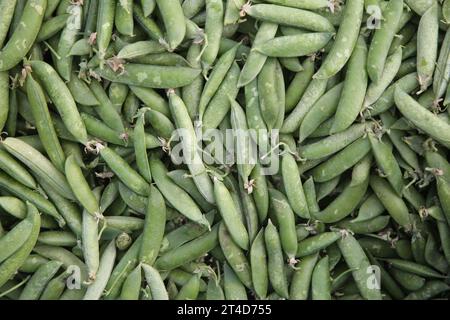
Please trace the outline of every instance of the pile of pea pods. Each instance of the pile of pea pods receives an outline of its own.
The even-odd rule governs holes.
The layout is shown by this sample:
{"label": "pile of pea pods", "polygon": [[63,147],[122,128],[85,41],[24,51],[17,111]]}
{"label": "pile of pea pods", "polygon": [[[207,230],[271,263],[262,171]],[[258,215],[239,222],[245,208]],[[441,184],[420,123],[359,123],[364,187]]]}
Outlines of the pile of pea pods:
{"label": "pile of pea pods", "polygon": [[[0,0],[0,281],[0,300],[286,300],[407,300],[448,299],[450,295],[450,117],[450,0],[156,0]],[[238,139],[237,132],[258,132],[249,139]],[[216,147],[218,142],[232,159],[225,161]],[[214,140],[203,139],[208,132],[224,133]]]}

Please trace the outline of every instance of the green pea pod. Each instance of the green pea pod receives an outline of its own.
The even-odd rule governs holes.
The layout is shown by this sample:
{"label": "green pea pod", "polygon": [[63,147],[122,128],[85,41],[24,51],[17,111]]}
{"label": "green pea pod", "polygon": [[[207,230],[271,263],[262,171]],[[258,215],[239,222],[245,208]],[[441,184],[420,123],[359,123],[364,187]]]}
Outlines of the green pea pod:
{"label": "green pea pod", "polygon": [[297,267],[302,269],[299,269],[294,272],[290,289],[290,299],[295,300],[305,300],[308,298],[311,285],[312,278],[315,266],[318,258],[318,253],[304,257]]}
{"label": "green pea pod", "polygon": [[333,26],[329,20],[318,14],[310,11],[276,5],[266,4],[256,4],[245,9],[245,13],[256,19],[300,28],[304,28],[312,31],[323,32],[329,32],[333,33],[335,30]]}
{"label": "green pea pod", "polygon": [[257,236],[255,238],[251,247],[250,252],[250,262],[252,274],[252,280],[255,291],[258,297],[262,299],[266,297],[268,290],[269,279],[267,261],[267,253],[265,248],[264,235],[264,229],[261,229]]}
{"label": "green pea pod", "polygon": [[29,280],[19,296],[19,300],[38,300],[40,296],[44,290],[47,284],[59,270],[62,264],[61,262],[57,261],[50,261],[38,268],[37,270]]}
{"label": "green pea pod", "polygon": [[398,27],[403,10],[403,0],[391,0],[383,11],[384,20],[381,23],[381,27],[376,30],[369,48],[367,63],[368,74],[371,80],[375,82],[378,82],[384,69],[385,63],[393,40]]}
{"label": "green pea pod", "polygon": [[147,264],[152,265],[156,259],[160,250],[165,228],[166,220],[166,209],[164,199],[159,191],[155,187],[151,187],[151,189],[147,207],[146,220],[144,228],[142,244],[139,255],[140,261]]}
{"label": "green pea pod", "polygon": [[120,300],[129,300],[134,301],[139,300],[139,296],[141,288],[142,278],[142,269],[141,265],[138,265],[128,276],[126,280],[124,281],[121,292],[120,296]]}
{"label": "green pea pod", "polygon": [[396,87],[395,92],[395,102],[398,108],[405,118],[412,122],[415,126],[428,134],[447,147],[450,147],[450,137],[447,133],[449,132],[450,125],[431,112],[424,108],[403,90],[399,87]]}
{"label": "green pea pod", "polygon": [[210,231],[203,235],[177,248],[175,248],[163,254],[156,260],[155,265],[159,270],[172,270],[184,264],[194,260],[202,256],[210,251],[215,248],[218,244],[218,233],[219,225],[215,225]]}
{"label": "green pea pod", "polygon": [[333,125],[330,131],[331,134],[343,131],[351,125],[357,117],[361,111],[368,84],[367,66],[367,53],[368,51],[365,39],[361,35],[357,40],[354,50],[350,58],[345,80],[344,85],[337,109]]}
{"label": "green pea pod", "polygon": [[[134,27],[133,10],[133,1],[129,0],[120,0],[122,1],[117,1],[116,5],[115,16],[115,24],[116,28],[120,33],[124,35],[133,36]],[[148,8],[143,8],[146,9]]]}
{"label": "green pea pod", "polygon": [[148,284],[149,285],[153,300],[167,300],[169,299],[168,294],[163,281],[159,272],[154,268],[148,265],[144,264],[143,263],[142,268],[144,270],[145,278]]}
{"label": "green pea pod", "polygon": [[9,82],[9,76],[8,72],[0,72],[0,92],[1,96],[0,101],[0,130],[4,128],[7,121],[10,107],[10,100],[9,95],[10,97]]}
{"label": "green pea pod", "polygon": [[340,26],[333,45],[332,49],[331,49],[321,67],[314,77],[321,79],[327,79],[338,73],[345,65],[350,58],[354,49],[357,44],[360,27],[363,18],[364,6],[364,1],[360,0],[352,0],[346,2]]}
{"label": "green pea pod", "polygon": [[286,275],[284,267],[284,262],[282,249],[278,232],[276,228],[272,223],[270,219],[265,230],[264,236],[266,248],[268,256],[268,265],[269,279],[272,286],[276,293],[282,297],[287,298],[289,297],[288,287]]}
{"label": "green pea pod", "polygon": [[3,44],[6,38],[12,22],[17,2],[17,0],[7,1],[9,0],[2,0],[4,1],[0,1],[0,12],[2,12],[2,20],[0,24],[0,48],[3,48]]}
{"label": "green pea pod", "polygon": [[0,52],[0,72],[9,70],[19,63],[25,56],[34,44],[39,31],[42,24],[47,4],[47,0],[30,0],[32,1],[27,1],[23,10],[22,15],[18,24],[5,46],[4,46]]}
{"label": "green pea pod", "polygon": [[[189,84],[200,74],[201,70],[185,67],[156,66],[139,64],[128,64],[124,66],[124,73],[116,73],[111,68],[95,69],[95,72],[101,77],[113,82],[117,82],[133,86],[140,86],[148,88],[164,89],[171,88],[177,88],[185,86]],[[155,75],[159,75],[156,78]]]}
{"label": "green pea pod", "polygon": [[136,161],[139,172],[145,179],[148,183],[151,183],[152,179],[151,173],[145,141],[145,132],[144,123],[145,115],[143,114],[139,116],[134,129],[134,148],[136,156]]}
{"label": "green pea pod", "polygon": [[224,263],[224,290],[225,298],[228,300],[246,300],[248,299],[245,287],[241,281],[236,275],[232,268],[226,263]]}
{"label": "green pea pod", "polygon": [[203,47],[203,53],[201,59],[203,70],[203,74],[206,75],[212,67],[217,57],[220,45],[220,40],[222,36],[223,29],[224,6],[222,0],[210,0],[206,2],[206,10],[205,33],[205,38],[206,40]]}
{"label": "green pea pod", "polygon": [[319,252],[324,249],[325,249],[337,241],[341,236],[340,232],[336,232],[327,232],[307,238],[299,242],[296,257],[303,257],[311,255]]}
{"label": "green pea pod", "polygon": [[329,257],[325,255],[325,257],[318,261],[316,265],[312,274],[311,281],[311,291],[313,300],[331,300],[331,280],[329,262]]}
{"label": "green pea pod", "polygon": [[[349,234],[338,240],[339,247],[348,266],[353,270],[352,274],[361,295],[368,300],[380,300],[382,299],[379,287],[379,283],[374,283],[373,275],[370,271],[370,262],[357,240],[353,236]],[[372,282],[372,286],[368,285]]]}
{"label": "green pea pod", "polygon": [[322,33],[309,33],[279,37],[269,40],[254,47],[253,49],[261,53],[270,57],[291,58],[300,57],[310,55],[324,48],[331,39],[333,34],[324,32]]}
{"label": "green pea pod", "polygon": [[167,175],[167,170],[162,162],[155,157],[150,157],[150,166],[154,181],[162,194],[174,208],[191,220],[202,225],[209,226],[209,224],[198,207],[189,195],[182,189],[175,184],[171,180]]}
{"label": "green pea pod", "polygon": [[294,109],[302,97],[304,93],[312,79],[314,72],[314,60],[309,58],[304,60],[302,66],[302,70],[296,73],[296,74],[287,88],[286,93],[286,106],[285,111],[288,112]]}
{"label": "green pea pod", "polygon": [[28,61],[34,73],[41,82],[46,92],[49,96],[61,117],[68,131],[82,144],[86,144],[88,140],[87,135],[86,128],[78,110],[75,102],[69,90],[61,78],[53,68],[53,67],[42,61]]}
{"label": "green pea pod", "polygon": [[27,202],[27,210],[29,215],[33,217],[33,227],[30,235],[24,244],[12,255],[5,261],[0,265],[0,286],[3,286],[17,271],[22,265],[33,249],[37,240],[39,234],[40,228],[40,216],[36,208],[31,204]]}
{"label": "green pea pod", "polygon": [[436,64],[438,53],[439,22],[439,11],[438,4],[434,3],[421,17],[417,32],[417,66],[418,80],[421,88],[421,92],[423,92],[431,85]]}
{"label": "green pea pod", "polygon": [[[185,103],[188,110],[190,116],[192,120],[195,120],[197,116],[200,118],[202,117],[199,115],[203,113],[202,109],[205,109],[200,107],[201,101],[202,92],[204,89],[205,84],[205,80],[203,76],[199,75],[192,83],[182,88],[182,98]],[[201,52],[201,44],[193,43],[190,47],[186,55],[186,59],[189,64],[193,67],[197,68],[201,68],[201,63],[197,59]]]}
{"label": "green pea pod", "polygon": [[283,157],[281,165],[281,169],[286,195],[289,200],[290,205],[295,213],[299,216],[303,218],[309,218],[310,215],[305,196],[300,175],[297,164],[294,157],[290,153],[286,153]]}

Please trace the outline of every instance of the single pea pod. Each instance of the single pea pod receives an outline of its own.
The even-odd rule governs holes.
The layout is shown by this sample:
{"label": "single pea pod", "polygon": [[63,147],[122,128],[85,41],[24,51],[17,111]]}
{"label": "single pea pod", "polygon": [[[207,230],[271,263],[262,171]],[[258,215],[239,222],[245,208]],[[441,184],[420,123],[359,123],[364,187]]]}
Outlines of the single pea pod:
{"label": "single pea pod", "polygon": [[58,261],[50,261],[38,268],[21,292],[21,293],[18,299],[21,300],[38,300],[45,288],[48,283],[58,271],[62,265],[62,263]]}
{"label": "single pea pod", "polygon": [[184,87],[192,82],[200,74],[201,70],[185,67],[158,66],[154,65],[134,64],[129,63],[124,66],[124,72],[116,73],[111,68],[107,67],[103,69],[95,69],[95,72],[101,77],[113,82],[121,83],[133,86],[139,86],[148,88],[163,89]]}
{"label": "single pea pod", "polygon": [[[18,24],[5,46],[4,46],[0,52],[0,72],[9,70],[19,63],[29,51],[33,45],[36,39],[43,21],[44,16],[47,4],[47,0],[31,0],[26,2],[25,6],[23,9],[22,15]],[[3,12],[2,13],[2,21],[3,19]]]}
{"label": "single pea pod", "polygon": [[206,40],[203,46],[203,53],[201,56],[201,61],[203,69],[203,74],[206,75],[212,67],[217,58],[220,46],[220,40],[222,36],[223,31],[223,27],[224,9],[223,1],[219,0],[210,0],[206,2],[206,6],[205,37]]}
{"label": "single pea pod", "polygon": [[314,76],[316,78],[323,79],[327,79],[338,73],[345,65],[350,58],[357,42],[364,11],[364,0],[351,0],[346,2],[340,26],[332,48],[319,70]]}
{"label": "single pea pod", "polygon": [[290,299],[295,300],[307,300],[310,292],[310,289],[315,266],[318,259],[318,253],[304,257],[300,262],[298,266],[299,269],[294,272],[290,289]]}
{"label": "single pea pod", "polygon": [[31,66],[33,72],[41,82],[46,92],[49,96],[61,117],[68,131],[81,143],[85,145],[88,141],[86,128],[78,110],[75,102],[69,90],[66,85],[52,66],[42,61],[29,61],[29,65]]}

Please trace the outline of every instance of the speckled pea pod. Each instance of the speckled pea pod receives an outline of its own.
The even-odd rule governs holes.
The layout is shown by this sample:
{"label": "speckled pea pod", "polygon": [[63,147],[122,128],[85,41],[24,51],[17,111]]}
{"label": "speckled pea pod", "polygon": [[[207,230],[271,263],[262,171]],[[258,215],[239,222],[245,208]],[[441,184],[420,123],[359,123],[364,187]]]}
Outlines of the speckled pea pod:
{"label": "speckled pea pod", "polygon": [[31,0],[26,2],[20,21],[6,44],[0,52],[0,72],[11,69],[21,61],[32,47],[35,41],[42,24],[47,4],[47,0]]}
{"label": "speckled pea pod", "polygon": [[267,251],[268,255],[268,265],[269,279],[272,286],[276,293],[285,298],[289,297],[288,287],[285,269],[284,268],[283,254],[280,239],[279,234],[276,227],[272,223],[270,219],[265,230],[264,237]]}
{"label": "speckled pea pod", "polygon": [[245,12],[252,17],[261,20],[300,28],[304,28],[308,30],[320,32],[329,32],[333,33],[335,30],[330,21],[322,16],[316,13],[302,9],[290,8],[282,6],[269,4],[257,4],[249,7],[245,8]]}
{"label": "speckled pea pod", "polygon": [[[245,64],[239,77],[238,88],[242,87],[248,84],[256,78],[260,72],[264,65],[268,57],[260,53],[255,50],[251,50]],[[271,39],[275,36],[278,29],[278,25],[273,23],[267,22],[263,22],[260,26],[254,40],[253,45],[254,46],[258,45],[266,41]]]}
{"label": "speckled pea pod", "polygon": [[207,0],[206,3],[206,11],[205,34],[205,40],[203,48],[203,53],[201,57],[201,60],[203,68],[203,74],[207,75],[209,71],[212,67],[217,57],[220,45],[220,39],[222,35],[223,31],[223,26],[224,8],[222,0]]}
{"label": "speckled pea pod", "polygon": [[434,76],[433,87],[433,91],[435,96],[434,99],[439,99],[445,95],[449,82],[448,74],[450,74],[450,31],[447,30],[441,49],[437,63],[435,72]]}
{"label": "speckled pea pod", "polygon": [[106,56],[106,51],[111,41],[114,24],[115,11],[116,7],[116,1],[112,0],[107,0],[103,1],[99,1],[96,32],[97,33],[96,40],[97,45],[98,49],[98,54],[100,59],[103,63]]}
{"label": "speckled pea pod", "polygon": [[368,53],[367,64],[368,75],[373,82],[378,82],[384,69],[386,59],[401,18],[403,10],[403,0],[391,0],[383,11],[384,20],[381,23],[381,27],[375,31]]}
{"label": "speckled pea pod", "polygon": [[[192,120],[195,120],[197,116],[201,119],[201,106],[200,108],[202,92],[204,89],[205,84],[205,80],[203,76],[199,75],[192,83],[182,88],[182,98],[188,110],[188,112]],[[201,45],[199,44],[193,43],[190,47],[187,53],[186,58],[190,65],[196,68],[201,68],[201,63],[197,59],[201,52]]]}
{"label": "speckled pea pod", "polygon": [[86,144],[88,140],[87,135],[86,128],[78,110],[75,102],[68,88],[55,70],[48,64],[42,61],[30,61],[29,63],[34,73],[41,82],[47,94],[48,94],[61,117],[68,131],[82,144]]}
{"label": "speckled pea pod", "polygon": [[350,58],[357,42],[360,28],[363,17],[364,7],[364,0],[351,0],[346,2],[341,23],[332,48],[319,70],[314,76],[316,78],[323,79],[327,79],[338,73],[345,65]]}
{"label": "speckled pea pod", "polygon": [[408,209],[403,201],[397,194],[387,181],[377,176],[371,176],[370,181],[370,185],[373,190],[388,212],[395,221],[400,225],[406,229],[408,229],[411,227],[411,223],[409,217]]}
{"label": "speckled pea pod", "polygon": [[436,66],[436,62],[438,54],[439,19],[438,5],[435,3],[424,13],[420,21],[417,33],[417,70],[419,82],[421,88],[421,92],[423,92],[429,87],[433,80],[433,74]]}
{"label": "speckled pea pod", "polygon": [[2,19],[0,23],[0,48],[3,48],[3,43],[7,36],[14,14],[15,9],[17,2],[17,0],[4,0],[0,1],[0,12],[2,12]]}
{"label": "speckled pea pod", "polygon": [[299,269],[294,272],[290,289],[290,299],[295,300],[307,300],[309,295],[312,277],[316,264],[318,257],[318,253],[304,257],[298,266]]}
{"label": "speckled pea pod", "polygon": [[134,31],[133,8],[133,0],[118,0],[116,4],[115,17],[115,24],[116,28],[121,34],[125,35],[132,36]]}
{"label": "speckled pea pod", "polygon": [[331,300],[331,280],[329,262],[329,258],[330,257],[326,256],[319,260],[314,268],[311,279],[311,292],[313,300]]}

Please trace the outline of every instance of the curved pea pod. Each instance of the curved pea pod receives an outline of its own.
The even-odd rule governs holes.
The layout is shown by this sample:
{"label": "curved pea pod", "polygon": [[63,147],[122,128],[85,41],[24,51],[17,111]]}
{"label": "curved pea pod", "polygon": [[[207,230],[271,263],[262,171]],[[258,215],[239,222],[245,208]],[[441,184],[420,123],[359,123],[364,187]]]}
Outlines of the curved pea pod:
{"label": "curved pea pod", "polygon": [[285,196],[280,192],[274,189],[269,189],[271,208],[273,212],[277,222],[280,236],[280,239],[283,250],[288,257],[288,261],[293,266],[296,262],[295,258],[297,251],[298,244],[296,228],[295,227],[295,218],[294,213],[291,208]]}
{"label": "curved pea pod", "polygon": [[400,20],[403,10],[403,0],[391,0],[383,11],[384,20],[381,23],[381,27],[375,31],[368,53],[367,64],[368,75],[373,82],[378,82],[384,69],[385,64],[392,42],[397,31]]}
{"label": "curved pea pod", "polygon": [[129,60],[144,56],[149,54],[158,53],[162,53],[166,51],[165,47],[157,41],[151,40],[146,41],[139,41],[126,45],[122,48],[120,50],[117,55],[117,58],[122,59]]}
{"label": "curved pea pod", "polygon": [[45,264],[39,267],[27,283],[21,292],[18,300],[38,300],[40,296],[44,290],[47,284],[59,270],[62,264],[61,262],[57,261],[50,261]]}
{"label": "curved pea pod", "polygon": [[339,103],[344,83],[339,83],[333,87],[319,99],[317,101],[312,107],[310,111],[306,115],[300,126],[299,135],[299,141],[302,142],[307,138],[324,122],[335,114]]}
{"label": "curved pea pod", "polygon": [[219,240],[218,235],[219,225],[215,225],[210,231],[199,237],[191,241],[169,251],[162,254],[156,261],[155,266],[160,270],[172,270],[178,267],[196,259],[204,255],[213,249],[219,244]]}
{"label": "curved pea pod", "polygon": [[287,280],[286,271],[285,273],[283,254],[279,235],[276,227],[272,223],[270,219],[267,226],[265,229],[264,236],[266,248],[268,255],[268,265],[269,279],[272,286],[276,293],[282,297],[286,298],[289,296]]}
{"label": "curved pea pod", "polygon": [[52,186],[57,189],[60,194],[68,199],[74,200],[74,196],[63,174],[44,156],[34,148],[18,139],[14,138],[8,138],[3,141],[3,145],[9,153],[13,155],[28,167],[40,178],[44,180]]}
{"label": "curved pea pod", "polygon": [[154,156],[150,156],[150,166],[154,181],[163,195],[174,208],[189,219],[202,225],[209,226],[208,222],[202,214],[199,208],[188,194],[174,183],[171,180],[167,175],[167,170],[162,162]]}
{"label": "curved pea pod", "polygon": [[142,264],[142,268],[144,272],[146,281],[150,288],[151,294],[153,300],[169,300],[169,297],[167,291],[160,273],[158,270],[146,264]]}
{"label": "curved pea pod", "polygon": [[302,65],[303,70],[296,73],[296,74],[287,88],[286,93],[286,104],[285,111],[288,112],[294,109],[302,97],[311,81],[314,71],[314,63],[313,59],[306,58]]}
{"label": "curved pea pod", "polygon": [[290,8],[282,6],[269,4],[258,4],[245,8],[243,12],[256,19],[296,27],[319,32],[329,32],[333,33],[335,30],[330,21],[322,16],[316,13],[302,9]]}
{"label": "curved pea pod", "polygon": [[362,222],[369,221],[381,215],[385,210],[384,206],[374,193],[372,195],[367,198],[362,204],[359,209],[358,214],[358,216],[354,219],[350,221],[352,222]]}
{"label": "curved pea pod", "polygon": [[356,164],[353,171],[352,172],[351,186],[356,186],[364,184],[364,183],[370,174],[370,170],[372,165],[372,155],[373,154],[369,153]]}
{"label": "curved pea pod", "polygon": [[261,114],[269,130],[274,128],[276,122],[279,114],[279,110],[282,106],[279,105],[277,96],[275,78],[277,61],[273,58],[266,59],[267,60],[258,76],[258,81],[257,79],[258,87],[259,99]]}
{"label": "curved pea pod", "polygon": [[[244,86],[248,84],[256,78],[263,67],[268,57],[260,53],[255,50],[251,50],[245,64],[239,77],[238,86],[239,88]],[[254,40],[253,47],[260,44],[275,37],[278,28],[278,24],[267,22],[263,22],[259,28]]]}
{"label": "curved pea pod", "polygon": [[0,238],[0,244],[2,248],[0,255],[0,264],[4,261],[18,250],[27,240],[31,234],[33,229],[34,217],[32,212],[28,212],[27,217],[16,225],[15,227]]}
{"label": "curved pea pod", "polygon": [[326,256],[319,260],[314,268],[311,279],[311,294],[313,300],[331,300],[331,280],[330,271],[329,256]]}
{"label": "curved pea pod", "polygon": [[57,53],[61,59],[56,59],[55,65],[58,72],[66,81],[70,81],[72,73],[72,69],[73,57],[69,55],[71,49],[77,40],[79,34],[81,30],[82,22],[82,18],[83,12],[82,5],[78,4],[73,4],[69,6],[67,11],[70,15],[67,20],[65,28],[62,31],[59,40],[58,44]]}
{"label": "curved pea pod", "polygon": [[266,177],[264,173],[264,169],[257,163],[254,168],[250,177],[253,182],[254,186],[252,194],[258,213],[260,223],[264,222],[267,216],[269,207],[269,198],[267,182]]}
{"label": "curved pea pod", "polygon": [[221,56],[217,61],[211,73],[208,78],[208,81],[206,82],[202,92],[198,107],[198,111],[200,120],[202,119],[206,108],[224,80],[234,61],[236,56],[237,50],[241,44],[236,45]]}
{"label": "curved pea pod", "polygon": [[132,301],[139,300],[139,296],[141,288],[142,280],[142,269],[141,265],[138,265],[128,276],[123,285],[122,288],[120,296],[121,301],[122,300],[130,300]]}
{"label": "curved pea pod", "polygon": [[31,204],[27,202],[27,210],[29,215],[33,217],[33,227],[30,235],[24,244],[12,255],[5,261],[0,265],[0,286],[3,286],[18,270],[23,264],[33,249],[37,240],[39,234],[41,223],[40,216],[36,208]]}
{"label": "curved pea pod", "polygon": [[[352,274],[360,293],[364,299],[371,300],[380,300],[382,299],[379,287],[379,283],[374,283],[372,277],[373,277],[373,273],[369,272],[371,265],[366,255],[357,240],[351,235],[349,234],[338,240],[338,245],[349,268],[353,270]],[[367,285],[371,283],[377,284],[373,286]]]}
{"label": "curved pea pod", "polygon": [[184,16],[182,8],[180,2],[177,0],[156,0],[156,3],[160,12],[166,31],[166,35],[167,41],[169,45],[170,50],[175,50],[183,40],[185,36],[186,32],[186,24],[179,22],[184,20]]}
{"label": "curved pea pod", "polygon": [[263,299],[267,296],[269,281],[268,269],[267,262],[267,254],[265,246],[264,235],[264,229],[261,229],[258,234],[255,238],[252,244],[250,251],[250,261],[252,276],[252,280],[254,289],[259,298]]}
{"label": "curved pea pod", "polygon": [[38,133],[48,156],[54,165],[61,171],[63,171],[65,159],[65,156],[62,148],[57,136],[50,114],[45,98],[44,92],[38,83],[34,80],[32,76],[28,75],[26,83],[27,94],[33,116]]}
{"label": "curved pea pod", "polygon": [[386,140],[384,141],[376,137],[373,133],[369,133],[369,137],[370,143],[372,147],[372,151],[375,157],[377,164],[382,171],[386,176],[388,180],[399,196],[403,193],[404,184],[401,170],[392,152],[392,146],[388,144]]}
{"label": "curved pea pod", "polygon": [[132,63],[124,65],[124,73],[116,73],[111,68],[95,69],[95,72],[101,77],[113,82],[121,83],[133,86],[139,86],[148,88],[163,89],[184,87],[192,82],[200,74],[201,70],[185,67],[158,66],[154,65],[136,64],[130,64]]}
{"label": "curved pea pod", "polygon": [[16,180],[25,186],[29,188],[36,189],[37,185],[34,179],[22,165],[4,150],[0,150],[0,164],[3,171]]}
{"label": "curved pea pod", "polygon": [[311,255],[319,252],[322,250],[327,248],[341,238],[341,233],[336,231],[326,232],[307,238],[303,240],[298,243],[298,247],[296,257],[303,257]]}
{"label": "curved pea pod", "polygon": [[337,222],[348,216],[359,204],[366,193],[369,183],[368,174],[366,180],[362,184],[354,186],[350,182],[345,188],[340,195],[323,210],[315,215],[317,219],[326,223],[332,223]]}
{"label": "curved pea pod", "polygon": [[304,257],[297,266],[299,269],[294,272],[291,282],[290,293],[289,298],[293,300],[307,300],[309,295],[313,273],[318,259],[318,253],[307,256]]}
{"label": "curved pea pod", "polygon": [[426,279],[417,275],[397,269],[391,267],[390,272],[393,278],[403,287],[407,290],[410,291],[416,291],[423,287],[426,282]]}
{"label": "curved pea pod", "polygon": [[309,160],[315,160],[319,159],[324,158],[333,154],[344,148],[359,138],[363,136],[367,128],[371,124],[354,124],[346,130],[335,134],[323,139],[319,142],[312,143],[308,145],[301,147],[299,154],[302,158]]}
{"label": "curved pea pod", "polygon": [[357,42],[364,11],[364,1],[360,0],[352,0],[346,2],[340,26],[333,45],[332,49],[331,49],[321,67],[314,77],[321,79],[327,79],[338,73],[345,65],[350,58]]}
{"label": "curved pea pod", "polygon": [[206,295],[206,300],[224,300],[225,298],[224,292],[221,284],[216,279],[212,278],[210,278],[208,282],[208,285]]}
{"label": "curved pea pod", "polygon": [[[201,118],[200,113],[200,104],[202,93],[204,89],[205,84],[205,80],[203,76],[199,75],[192,83],[182,88],[181,94],[182,98],[185,103],[192,121],[198,116]],[[194,43],[190,46],[186,56],[186,62],[192,67],[201,68],[201,63],[197,59],[201,52],[201,44]]]}
{"label": "curved pea pod", "polygon": [[86,210],[90,214],[98,218],[101,214],[98,200],[92,191],[73,155],[72,155],[67,158],[65,165],[65,174],[68,180],[67,180],[75,196],[82,205]]}
{"label": "curved pea pod", "polygon": [[417,73],[414,72],[406,75],[399,79],[395,83],[388,87],[378,100],[369,108],[364,111],[364,116],[367,118],[380,114],[386,111],[395,105],[395,88],[397,87],[401,88],[404,92],[411,92],[415,90],[419,85],[417,78]]}
{"label": "curved pea pod", "polygon": [[365,251],[378,258],[392,258],[397,257],[397,255],[394,248],[392,248],[391,244],[387,241],[381,239],[370,237],[362,237],[358,239],[358,241]]}
{"label": "curved pea pod", "polygon": [[446,273],[448,269],[449,265],[443,254],[440,253],[437,242],[436,241],[432,234],[428,234],[427,240],[424,253],[425,259],[428,265],[433,266],[434,268],[442,273]]}
{"label": "curved pea pod", "polygon": [[238,246],[244,250],[247,250],[249,246],[249,238],[248,233],[243,223],[234,203],[229,191],[223,183],[216,178],[214,180],[214,191],[215,197],[219,211],[228,230],[233,240]]}
{"label": "curved pea pod", "polygon": [[402,49],[398,48],[393,54],[388,57],[385,64],[385,68],[379,79],[377,83],[373,82],[369,84],[366,95],[364,101],[364,108],[367,108],[374,104],[383,94],[395,78],[397,74],[401,64],[402,60]]}
{"label": "curved pea pod", "polygon": [[237,276],[235,271],[226,263],[224,263],[224,278],[223,283],[225,299],[230,300],[248,300],[246,289],[244,285]]}
{"label": "curved pea pod", "polygon": [[8,116],[10,108],[10,97],[9,80],[9,76],[8,72],[0,72],[0,129],[3,130],[8,119]]}
{"label": "curved pea pod", "polygon": [[0,72],[9,70],[19,63],[25,56],[31,48],[35,41],[43,21],[45,11],[47,4],[47,0],[32,0],[26,2],[20,21],[6,44],[0,52]]}
{"label": "curved pea pod", "polygon": [[373,190],[377,196],[391,216],[396,222],[407,230],[411,227],[411,223],[409,217],[408,209],[405,204],[403,200],[399,197],[390,185],[383,179],[377,176],[371,176],[370,181],[370,185]]}
{"label": "curved pea pod", "polygon": [[140,174],[148,183],[152,183],[152,178],[151,173],[145,141],[144,114],[139,116],[134,129],[134,147],[136,159],[136,163]]}
{"label": "curved pea pod", "polygon": [[435,99],[439,99],[445,95],[449,82],[449,80],[447,76],[450,72],[450,31],[447,30],[443,43],[441,47],[439,56],[433,80],[433,90]]}
{"label": "curved pea pod", "polygon": [[189,114],[185,105],[181,98],[171,91],[169,93],[169,106],[179,134],[182,139],[183,153],[184,160],[188,167],[192,176],[193,180],[203,197],[211,204],[215,202],[213,192],[213,185],[206,171],[206,169],[197,149],[197,140],[196,133],[192,124]]}
{"label": "curved pea pod", "polygon": [[330,133],[335,133],[340,132],[348,128],[354,121],[361,111],[368,84],[368,78],[366,69],[367,61],[367,46],[364,39],[361,35],[356,43],[355,48],[350,58],[343,89],[337,108],[336,113]]}
{"label": "curved pea pod", "polygon": [[139,255],[139,260],[144,263],[152,265],[156,259],[160,250],[165,228],[166,220],[166,208],[164,199],[159,191],[155,187],[151,187],[150,195],[148,201],[146,216],[146,220],[143,233],[142,244]]}
{"label": "curved pea pod", "polygon": [[75,102],[68,88],[52,66],[42,61],[28,61],[34,73],[41,82],[46,92],[49,96],[61,117],[68,131],[82,144],[86,144],[88,140],[86,128],[78,110]]}
{"label": "curved pea pod", "polygon": [[240,72],[240,68],[236,62],[234,62],[216,93],[210,102],[204,114],[203,119],[203,126],[204,130],[211,129],[216,129],[227,115],[231,107],[231,103],[230,99],[234,99],[237,97],[239,89],[237,87],[237,83]]}
{"label": "curved pea pod", "polygon": [[175,296],[175,300],[196,300],[199,294],[200,286],[200,274],[195,274],[190,277],[190,278],[180,289],[176,297]]}
{"label": "curved pea pod", "polygon": [[303,188],[300,173],[298,169],[297,163],[294,158],[290,153],[286,153],[282,158],[281,167],[281,171],[284,185],[289,203],[295,213],[299,216],[307,219],[310,215]]}
{"label": "curved pea pod", "polygon": [[169,107],[168,102],[161,97],[156,91],[150,88],[146,88],[135,86],[130,86],[131,91],[148,107],[157,111],[163,114],[167,117],[170,117],[171,115]]}
{"label": "curved pea pod", "polygon": [[272,57],[291,58],[305,56],[312,54],[323,49],[332,38],[332,33],[322,32],[324,33],[309,33],[279,37],[269,40],[254,47],[253,49],[265,55]]}
{"label": "curved pea pod", "polygon": [[431,280],[426,283],[422,288],[416,291],[411,293],[407,296],[406,295],[405,300],[428,300],[440,294],[449,290],[450,290],[450,287],[444,282],[443,281]]}
{"label": "curved pea pod", "polygon": [[210,0],[206,2],[206,11],[205,32],[205,36],[206,40],[203,47],[203,53],[201,59],[203,70],[203,74],[206,75],[216,60],[219,50],[220,44],[220,40],[222,36],[223,30],[224,6],[222,1],[218,0]]}
{"label": "curved pea pod", "polygon": [[396,87],[395,92],[395,102],[397,107],[406,119],[412,122],[415,126],[429,135],[445,146],[450,148],[450,125],[430,111],[424,108],[403,90],[399,87]]}
{"label": "curved pea pod", "polygon": [[12,23],[17,2],[17,0],[7,1],[9,0],[4,0],[0,2],[0,10],[2,13],[2,20],[0,24],[0,48],[3,48],[3,45],[6,38],[8,34],[8,30],[9,30]]}
{"label": "curved pea pod", "polygon": [[338,186],[341,180],[341,176],[337,176],[337,177],[322,183],[317,184],[317,201],[320,201],[325,198],[333,194]]}
{"label": "curved pea pod", "polygon": [[133,8],[133,0],[123,0],[121,1],[117,1],[116,5],[115,16],[115,24],[116,28],[120,33],[124,35],[133,36],[134,29]]}
{"label": "curved pea pod", "polygon": [[315,182],[324,182],[329,181],[337,177],[346,171],[354,166],[367,155],[370,150],[370,141],[366,138],[360,138],[335,155],[312,170],[312,174]]}
{"label": "curved pea pod", "polygon": [[99,146],[99,153],[108,165],[113,172],[118,176],[120,180],[132,190],[137,193],[141,195],[148,196],[150,187],[147,182],[133,169],[130,166],[126,161],[110,148],[102,146]]}
{"label": "curved pea pod", "polygon": [[403,291],[396,281],[391,275],[380,263],[378,260],[373,257],[371,253],[366,251],[367,256],[372,265],[379,268],[380,274],[381,287],[390,295],[395,299],[403,299],[405,295],[404,295]]}
{"label": "curved pea pod", "polygon": [[417,66],[418,80],[421,88],[421,92],[425,91],[433,81],[433,74],[436,66],[436,62],[438,54],[439,19],[438,3],[435,3],[424,13],[420,20],[417,32]]}
{"label": "curved pea pod", "polygon": [[446,277],[433,269],[429,267],[415,262],[398,259],[385,259],[387,263],[393,267],[403,271],[418,275],[427,278],[444,278]]}
{"label": "curved pea pod", "polygon": [[99,53],[98,53],[100,60],[104,61],[106,52],[111,40],[114,25],[114,21],[116,5],[115,1],[99,1],[97,19],[97,23],[96,32],[97,34],[96,41]]}
{"label": "curved pea pod", "polygon": [[371,234],[379,232],[386,228],[388,225],[390,220],[390,216],[379,216],[370,220],[359,222],[355,222],[348,219],[342,221],[338,223],[339,227],[350,231],[356,234]]}
{"label": "curved pea pod", "polygon": [[76,102],[84,106],[95,106],[99,105],[99,102],[86,83],[82,80],[74,73],[71,74],[70,81],[66,84]]}

